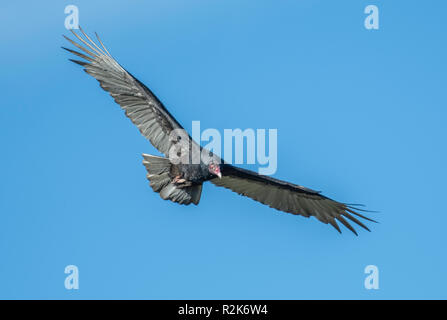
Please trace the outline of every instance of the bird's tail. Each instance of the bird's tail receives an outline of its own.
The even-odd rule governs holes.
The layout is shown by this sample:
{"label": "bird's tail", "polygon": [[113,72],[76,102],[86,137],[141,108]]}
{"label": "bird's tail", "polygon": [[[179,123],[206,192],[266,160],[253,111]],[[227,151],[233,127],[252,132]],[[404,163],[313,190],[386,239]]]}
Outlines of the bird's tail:
{"label": "bird's tail", "polygon": [[145,154],[143,154],[143,163],[148,171],[147,177],[150,182],[150,185],[155,192],[159,193],[164,200],[169,200],[187,205],[191,203],[198,204],[200,200],[202,188],[202,185],[196,185],[180,188],[172,182],[171,169],[172,164],[168,158],[161,157]]}

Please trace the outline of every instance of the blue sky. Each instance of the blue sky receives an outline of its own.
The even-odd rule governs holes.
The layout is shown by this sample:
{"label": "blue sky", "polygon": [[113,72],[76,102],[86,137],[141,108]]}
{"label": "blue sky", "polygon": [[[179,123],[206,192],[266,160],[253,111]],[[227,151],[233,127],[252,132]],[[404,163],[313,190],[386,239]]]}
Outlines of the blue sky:
{"label": "blue sky", "polygon": [[[319,1],[315,0],[273,1],[159,1],[91,1],[1,2],[0,25],[3,31],[0,124],[0,298],[79,299],[380,299],[445,298],[447,259],[445,254],[447,214],[445,207],[446,154],[446,26],[444,21],[447,4],[440,1]],[[162,200],[149,188],[140,153],[157,153],[94,80],[66,59],[70,56],[59,48],[65,44],[64,9],[69,3],[79,6],[81,26],[89,33],[98,32],[116,60],[152,89],[181,123],[190,130],[192,120],[200,120],[202,128],[278,128],[278,170],[274,176],[316,189],[340,201],[366,204],[380,224],[369,224],[373,232],[360,231],[358,238],[345,229],[342,235],[318,221],[279,212],[207,183],[199,206],[186,207]],[[365,30],[363,9],[373,3],[380,9],[380,30]],[[380,290],[364,289],[364,268],[372,263],[380,269]],[[65,266],[73,264],[79,268],[79,290],[65,290]]]}

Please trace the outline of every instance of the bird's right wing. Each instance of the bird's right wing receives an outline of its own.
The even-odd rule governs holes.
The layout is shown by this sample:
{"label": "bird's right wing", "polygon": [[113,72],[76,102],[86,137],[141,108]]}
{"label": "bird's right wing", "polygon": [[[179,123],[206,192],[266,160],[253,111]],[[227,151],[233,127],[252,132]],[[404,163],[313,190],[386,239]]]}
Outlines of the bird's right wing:
{"label": "bird's right wing", "polygon": [[[110,54],[97,35],[99,45],[92,41],[80,28],[81,36],[72,30],[71,31],[79,41],[78,43],[64,36],[67,40],[79,49],[84,53],[65,48],[64,49],[84,59],[86,61],[70,60],[84,67],[84,70],[99,81],[101,87],[109,93],[125,112],[126,116],[137,126],[140,131],[152,144],[156,148],[162,153],[168,156],[171,147],[181,139],[176,135],[174,140],[171,134],[175,128],[184,131],[181,126],[151,91],[122,67],[118,63]],[[190,143],[195,143],[186,133],[184,134]]]}
{"label": "bird's right wing", "polygon": [[375,221],[358,213],[359,209],[343,203],[338,202],[327,197],[316,191],[284,181],[267,176],[260,175],[255,172],[227,164],[221,165],[222,178],[215,178],[210,181],[215,185],[229,189],[241,195],[245,196],[276,209],[281,211],[303,216],[308,217],[313,216],[323,223],[329,223],[340,232],[342,232],[337,224],[337,220],[357,235],[356,231],[348,222],[345,218],[348,219],[369,231],[369,229],[359,220],[355,216],[371,221]]}

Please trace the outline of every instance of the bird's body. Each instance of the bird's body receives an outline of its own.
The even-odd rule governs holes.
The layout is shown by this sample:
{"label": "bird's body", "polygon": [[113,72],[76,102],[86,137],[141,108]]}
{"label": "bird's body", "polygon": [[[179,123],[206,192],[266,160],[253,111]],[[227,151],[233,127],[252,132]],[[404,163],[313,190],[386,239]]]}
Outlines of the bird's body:
{"label": "bird's body", "polygon": [[223,187],[279,210],[308,217],[314,216],[321,222],[330,224],[340,232],[337,220],[356,234],[356,230],[344,219],[347,218],[369,231],[369,229],[354,216],[374,221],[358,213],[358,208],[329,199],[317,191],[234,166],[223,161],[216,155],[202,148],[192,139],[158,99],[147,87],[118,64],[112,57],[98,37],[99,45],[94,42],[81,30],[83,37],[72,31],[75,36],[80,40],[81,44],[66,38],[84,53],[63,48],[87,61],[71,60],[84,67],[86,72],[98,80],[102,88],[108,91],[142,133],[165,157],[143,154],[143,163],[147,170],[147,177],[153,190],[159,193],[163,199],[183,204],[199,204],[203,183],[209,181],[217,186]]}

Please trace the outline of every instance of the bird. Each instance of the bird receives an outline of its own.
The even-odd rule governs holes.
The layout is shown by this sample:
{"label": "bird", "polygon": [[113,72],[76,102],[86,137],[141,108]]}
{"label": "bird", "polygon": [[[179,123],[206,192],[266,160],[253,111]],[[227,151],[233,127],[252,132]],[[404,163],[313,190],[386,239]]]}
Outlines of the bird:
{"label": "bird", "polygon": [[[68,59],[83,67],[84,71],[98,81],[101,88],[108,92],[139,130],[163,156],[157,156],[143,153],[143,163],[146,169],[150,187],[159,194],[162,199],[185,205],[193,204],[198,205],[201,198],[203,183],[208,182],[259,202],[280,211],[309,218],[313,217],[325,224],[329,224],[340,233],[342,232],[338,222],[358,236],[357,232],[350,223],[354,223],[366,230],[371,231],[359,218],[372,222],[377,222],[359,212],[373,212],[359,208],[359,204],[349,204],[335,201],[318,191],[229,164],[213,153],[203,148],[187,134],[184,129],[152,91],[119,64],[112,56],[104,45],[97,33],[95,42],[79,26],[79,31],[69,30],[77,39],[73,40],[63,34],[63,37],[80,51],[61,47],[84,60]],[[196,163],[192,163],[191,158],[192,154],[191,150],[195,150],[205,155]],[[176,161],[173,160],[172,154],[177,155]]]}

